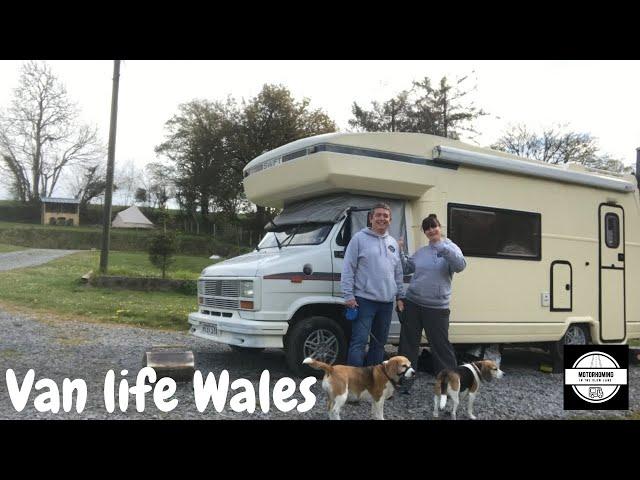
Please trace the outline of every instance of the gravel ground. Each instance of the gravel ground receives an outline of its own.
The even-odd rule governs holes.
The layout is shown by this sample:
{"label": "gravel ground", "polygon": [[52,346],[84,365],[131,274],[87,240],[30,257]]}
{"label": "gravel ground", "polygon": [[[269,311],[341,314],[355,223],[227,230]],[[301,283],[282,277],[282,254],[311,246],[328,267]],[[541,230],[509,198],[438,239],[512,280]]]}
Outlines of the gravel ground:
{"label": "gravel ground", "polygon": [[[310,390],[318,397],[315,406],[305,414],[294,410],[285,414],[271,406],[269,413],[263,413],[258,404],[254,413],[235,413],[229,405],[232,395],[245,389],[231,390],[222,413],[218,413],[210,402],[203,414],[197,410],[192,382],[180,383],[172,398],[178,399],[178,406],[170,412],[162,412],[155,407],[152,394],[146,394],[146,409],[137,413],[134,396],[130,396],[128,411],[108,413],[103,402],[103,388],[106,372],[112,369],[116,372],[116,384],[124,377],[133,385],[138,371],[142,368],[143,355],[152,345],[169,344],[184,344],[195,353],[196,368],[206,376],[210,371],[218,378],[221,370],[228,370],[231,381],[241,378],[249,379],[257,393],[261,372],[266,369],[271,373],[270,392],[277,379],[291,376],[286,368],[284,354],[278,350],[267,350],[259,354],[236,353],[227,346],[213,343],[179,332],[167,332],[130,327],[33,317],[8,313],[0,309],[0,419],[326,419],[326,397],[318,381]],[[502,359],[502,367],[506,374],[501,381],[483,386],[475,404],[475,412],[479,419],[543,419],[621,417],[629,415],[627,411],[563,411],[562,374],[543,373],[537,367],[549,360],[541,351],[523,349],[506,349]],[[34,398],[50,389],[33,389],[23,412],[16,411],[8,394],[5,372],[9,369],[15,370],[20,385],[27,371],[34,368],[36,380],[48,377],[61,386],[64,378],[82,378],[88,386],[87,404],[82,412],[38,412],[34,406]],[[385,404],[385,418],[395,420],[410,419],[431,420],[433,376],[420,372],[410,395],[396,395]],[[640,411],[640,367],[634,364],[629,372],[631,410]],[[363,402],[355,405],[349,404],[342,409],[342,419],[369,419],[370,404]],[[293,398],[304,400],[297,387]],[[459,420],[466,419],[465,411],[459,411]],[[129,370],[126,376],[120,376],[120,370]],[[302,379],[293,377],[298,386]],[[394,353],[394,347],[389,347],[389,353]]]}
{"label": "gravel ground", "polygon": [[50,261],[76,252],[77,250],[36,249],[35,249],[34,249],[5,253],[0,253],[0,271],[2,271],[39,265]]}

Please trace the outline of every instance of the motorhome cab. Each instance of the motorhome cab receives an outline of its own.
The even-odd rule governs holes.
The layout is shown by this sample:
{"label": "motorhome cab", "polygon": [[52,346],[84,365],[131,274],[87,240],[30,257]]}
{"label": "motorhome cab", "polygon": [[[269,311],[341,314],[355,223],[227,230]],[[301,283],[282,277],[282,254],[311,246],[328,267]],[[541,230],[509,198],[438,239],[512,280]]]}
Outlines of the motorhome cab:
{"label": "motorhome cab", "polygon": [[[241,349],[284,348],[289,366],[298,373],[305,373],[300,362],[309,355],[330,362],[345,362],[351,325],[345,320],[340,280],[344,251],[351,235],[366,225],[366,211],[379,200],[392,205],[391,235],[405,238],[409,254],[427,243],[419,225],[429,212],[439,215],[443,233],[460,246],[467,260],[467,269],[454,277],[451,309],[450,340],[455,344],[544,343],[559,357],[563,344],[620,344],[640,336],[639,297],[632,292],[640,279],[640,211],[637,181],[632,175],[620,176],[593,171],[574,164],[555,166],[435,136],[409,133],[333,133],[295,141],[255,158],[244,169],[246,197],[258,205],[283,208],[254,252],[205,268],[198,284],[199,311],[188,315],[192,334]],[[398,343],[400,325],[394,317],[389,342]]]}

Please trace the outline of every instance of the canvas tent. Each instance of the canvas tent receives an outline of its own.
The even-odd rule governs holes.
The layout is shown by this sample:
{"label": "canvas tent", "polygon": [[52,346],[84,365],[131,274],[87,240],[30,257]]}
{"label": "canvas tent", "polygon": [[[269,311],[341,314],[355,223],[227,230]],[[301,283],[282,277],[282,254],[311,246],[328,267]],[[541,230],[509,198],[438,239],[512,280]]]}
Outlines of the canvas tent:
{"label": "canvas tent", "polygon": [[153,228],[154,224],[146,218],[137,206],[132,206],[118,213],[112,223],[112,228]]}

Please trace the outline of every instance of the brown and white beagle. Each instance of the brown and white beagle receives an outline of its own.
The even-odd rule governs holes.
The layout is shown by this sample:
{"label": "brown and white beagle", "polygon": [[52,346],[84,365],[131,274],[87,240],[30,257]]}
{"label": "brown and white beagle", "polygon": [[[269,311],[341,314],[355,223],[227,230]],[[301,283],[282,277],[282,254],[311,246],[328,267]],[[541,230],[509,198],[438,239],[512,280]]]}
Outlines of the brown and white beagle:
{"label": "brown and white beagle", "polygon": [[307,357],[303,363],[325,372],[322,384],[323,389],[327,392],[329,398],[328,405],[330,419],[339,421],[341,408],[347,400],[372,399],[372,415],[374,419],[384,420],[383,411],[385,400],[392,396],[394,389],[403,379],[412,377],[415,371],[411,366],[411,362],[405,356],[395,356],[376,366],[358,367],[339,365],[330,365]]}
{"label": "brown and white beagle", "polygon": [[452,419],[455,420],[458,406],[460,399],[460,394],[468,393],[468,406],[467,411],[469,418],[475,420],[476,418],[473,413],[473,403],[477,395],[481,383],[504,377],[504,372],[500,370],[495,362],[491,360],[481,360],[459,366],[453,370],[443,370],[436,376],[433,417],[438,417],[439,409],[443,411],[446,405],[447,397],[451,398],[453,403],[452,410]]}

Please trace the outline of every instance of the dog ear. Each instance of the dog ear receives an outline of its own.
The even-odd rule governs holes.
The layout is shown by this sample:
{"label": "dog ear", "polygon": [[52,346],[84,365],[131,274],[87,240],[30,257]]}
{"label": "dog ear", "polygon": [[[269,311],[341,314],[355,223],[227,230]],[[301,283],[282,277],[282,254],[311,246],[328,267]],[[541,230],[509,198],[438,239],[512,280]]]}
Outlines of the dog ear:
{"label": "dog ear", "polygon": [[491,367],[489,363],[485,361],[483,363],[482,361],[481,375],[484,380],[490,383],[493,379]]}

